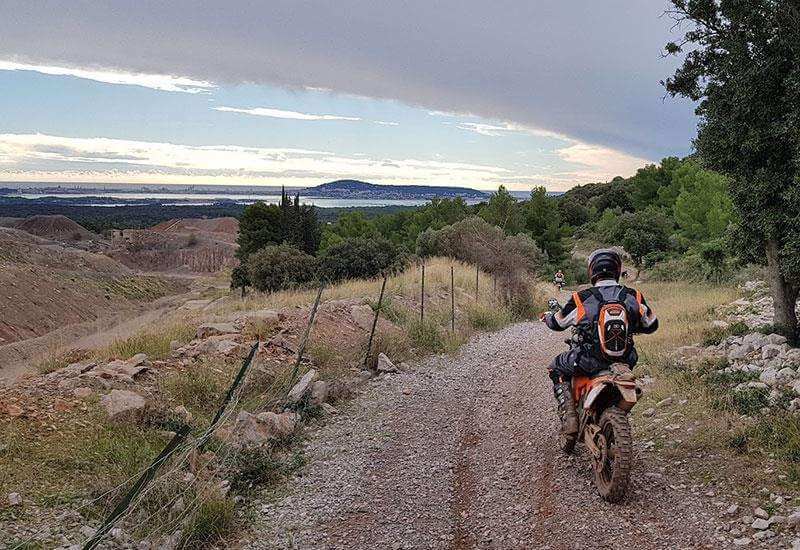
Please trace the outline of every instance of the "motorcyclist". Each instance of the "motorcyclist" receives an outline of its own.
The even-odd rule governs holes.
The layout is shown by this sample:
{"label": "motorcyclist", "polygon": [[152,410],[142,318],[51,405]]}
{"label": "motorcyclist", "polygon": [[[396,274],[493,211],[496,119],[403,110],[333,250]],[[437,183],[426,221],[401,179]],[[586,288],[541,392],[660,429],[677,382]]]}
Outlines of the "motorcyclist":
{"label": "motorcyclist", "polygon": [[565,277],[562,271],[559,269],[555,274],[553,279],[553,283],[560,288],[562,288],[565,284]]}
{"label": "motorcyclist", "polygon": [[[548,368],[549,375],[554,385],[554,392],[564,435],[575,435],[578,431],[578,419],[571,393],[571,381],[574,374],[593,375],[608,368],[612,362],[597,351],[597,347],[593,342],[596,338],[596,327],[601,306],[607,299],[623,302],[630,325],[631,333],[651,334],[658,329],[658,320],[640,292],[619,283],[622,272],[622,259],[619,253],[610,249],[597,249],[588,258],[588,272],[592,287],[574,293],[564,307],[557,311],[543,314],[541,318],[551,330],[562,331],[573,326],[577,327],[577,341],[572,344],[571,349],[556,356]],[[627,363],[632,368],[639,359],[631,338],[624,356],[615,361]]]}

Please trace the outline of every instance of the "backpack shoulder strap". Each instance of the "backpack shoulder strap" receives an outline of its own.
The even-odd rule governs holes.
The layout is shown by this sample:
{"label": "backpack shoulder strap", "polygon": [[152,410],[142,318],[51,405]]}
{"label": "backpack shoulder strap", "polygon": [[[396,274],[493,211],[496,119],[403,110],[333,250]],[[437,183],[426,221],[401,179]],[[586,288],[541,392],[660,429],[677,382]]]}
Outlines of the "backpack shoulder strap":
{"label": "backpack shoulder strap", "polygon": [[577,323],[585,317],[585,308],[583,302],[580,297],[579,292],[573,292],[573,300],[575,304],[576,308],[576,317],[575,322]]}
{"label": "backpack shoulder strap", "polygon": [[603,296],[601,291],[596,287],[590,287],[589,290],[593,297],[601,304],[606,300]]}

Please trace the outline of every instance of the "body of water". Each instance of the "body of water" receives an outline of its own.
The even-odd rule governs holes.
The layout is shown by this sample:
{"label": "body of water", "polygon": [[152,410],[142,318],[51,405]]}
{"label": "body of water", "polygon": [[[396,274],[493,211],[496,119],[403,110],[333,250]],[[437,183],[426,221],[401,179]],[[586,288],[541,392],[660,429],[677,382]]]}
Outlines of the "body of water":
{"label": "body of water", "polygon": [[[97,206],[108,207],[137,205],[136,201],[147,201],[140,204],[151,204],[156,201],[165,206],[191,206],[210,205],[223,200],[235,202],[239,204],[251,204],[258,201],[275,204],[280,201],[280,195],[213,194],[151,193],[112,193],[94,194],[65,193],[61,194],[55,193],[39,194],[24,193],[6,196],[29,199],[41,199],[46,198],[67,199],[72,204],[78,206]],[[427,203],[427,199],[344,199],[309,197],[301,197],[301,203],[314,205],[320,207],[365,207],[388,206],[418,206]],[[96,201],[103,198],[103,202]],[[115,198],[121,202],[114,202]]]}

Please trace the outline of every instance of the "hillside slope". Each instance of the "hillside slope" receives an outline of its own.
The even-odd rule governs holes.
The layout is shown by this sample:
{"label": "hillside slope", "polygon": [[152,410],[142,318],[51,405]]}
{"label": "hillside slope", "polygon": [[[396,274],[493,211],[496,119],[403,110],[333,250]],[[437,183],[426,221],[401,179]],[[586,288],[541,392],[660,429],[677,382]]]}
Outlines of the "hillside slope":
{"label": "hillside slope", "polygon": [[37,337],[71,324],[94,320],[130,309],[158,297],[180,291],[186,285],[183,281],[154,277],[141,277],[124,265],[103,255],[84,251],[54,243],[17,229],[0,228],[0,329],[0,347],[15,342]]}

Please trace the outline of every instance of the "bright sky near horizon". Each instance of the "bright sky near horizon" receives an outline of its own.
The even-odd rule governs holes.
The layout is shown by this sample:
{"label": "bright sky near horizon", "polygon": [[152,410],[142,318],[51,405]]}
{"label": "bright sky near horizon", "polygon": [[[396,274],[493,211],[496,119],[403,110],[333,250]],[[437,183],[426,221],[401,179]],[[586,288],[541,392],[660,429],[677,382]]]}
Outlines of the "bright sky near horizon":
{"label": "bright sky near horizon", "polygon": [[518,191],[542,184],[552,191],[633,174],[637,168],[666,156],[688,154],[695,127],[691,104],[665,97],[659,80],[669,75],[676,62],[661,57],[661,48],[672,36],[663,0],[553,1],[508,0],[378,1],[188,1],[163,2],[5,0],[0,9],[0,181],[313,185],[345,177],[378,183],[452,185],[491,189],[501,184]]}

